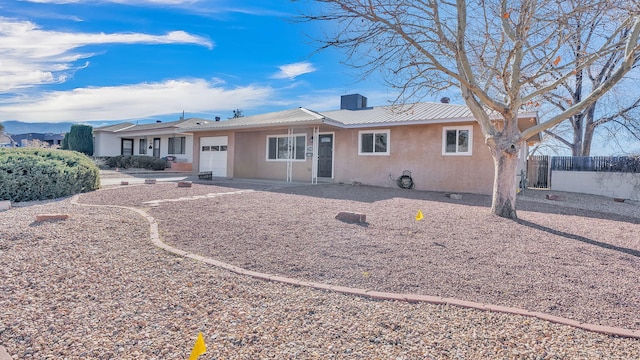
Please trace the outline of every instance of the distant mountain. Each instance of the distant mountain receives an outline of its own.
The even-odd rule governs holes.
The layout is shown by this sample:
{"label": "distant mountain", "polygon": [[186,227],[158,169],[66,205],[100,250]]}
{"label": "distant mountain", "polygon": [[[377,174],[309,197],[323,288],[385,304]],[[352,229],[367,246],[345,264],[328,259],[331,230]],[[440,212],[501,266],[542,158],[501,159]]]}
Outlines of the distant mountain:
{"label": "distant mountain", "polygon": [[[56,123],[29,123],[18,121],[0,121],[0,123],[4,126],[6,134],[17,135],[17,134],[38,133],[53,133],[62,134],[70,131],[71,126],[75,124],[70,122]],[[98,122],[90,122],[84,123],[95,127],[99,127],[119,123],[119,121],[111,122],[100,121]]]}

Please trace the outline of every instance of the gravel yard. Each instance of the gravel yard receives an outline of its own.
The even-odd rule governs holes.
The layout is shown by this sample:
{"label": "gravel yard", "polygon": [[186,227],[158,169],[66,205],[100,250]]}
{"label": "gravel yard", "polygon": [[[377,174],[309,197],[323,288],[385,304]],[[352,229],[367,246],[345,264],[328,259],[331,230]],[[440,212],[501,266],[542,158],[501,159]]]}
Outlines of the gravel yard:
{"label": "gravel yard", "polygon": [[[125,209],[76,206],[65,200],[12,209],[0,214],[0,342],[15,359],[94,359],[186,359],[199,330],[203,332],[209,351],[201,359],[312,358],[361,359],[474,359],[485,358],[560,359],[640,359],[640,340],[616,338],[525,317],[464,309],[448,306],[373,300],[252,279],[156,249],[150,242],[147,220]],[[520,221],[516,222],[489,216],[490,197],[464,194],[464,200],[452,200],[436,193],[342,185],[292,186],[224,181],[209,185],[194,183],[192,188],[176,188],[175,183],[121,187],[81,195],[81,204],[112,204],[145,208],[158,222],[162,240],[174,246],[252,270],[333,284],[386,291],[437,295],[528,309],[595,324],[640,329],[640,215],[637,204],[611,202],[605,209],[593,199],[582,205],[568,196],[560,202],[543,201],[543,193],[532,192],[518,203]],[[366,213],[367,225],[345,224],[333,218],[340,210]],[[68,220],[34,223],[36,214],[63,213],[72,215]],[[423,221],[413,219],[419,209],[426,215]],[[148,203],[160,199],[181,200]]]}

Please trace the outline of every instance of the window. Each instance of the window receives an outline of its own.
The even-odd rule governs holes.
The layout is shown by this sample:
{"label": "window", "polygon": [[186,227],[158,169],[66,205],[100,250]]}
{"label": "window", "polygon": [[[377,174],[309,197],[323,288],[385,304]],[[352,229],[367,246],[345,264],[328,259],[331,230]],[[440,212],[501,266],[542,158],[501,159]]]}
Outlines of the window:
{"label": "window", "polygon": [[146,139],[139,139],[139,154],[147,154],[147,143]]}
{"label": "window", "polygon": [[[289,150],[291,147],[292,155],[292,159],[297,160],[305,160],[306,135],[293,135],[293,142],[289,145],[289,137],[285,135],[280,136],[269,136],[267,139],[267,160],[287,160]],[[221,151],[226,151],[226,148]]]}
{"label": "window", "polygon": [[121,154],[125,156],[132,156],[133,154],[133,139],[122,139],[121,146]]}
{"label": "window", "polygon": [[375,131],[359,131],[359,155],[389,155],[389,144],[390,130],[379,130]]}
{"label": "window", "polygon": [[462,126],[458,127],[443,127],[443,142],[442,155],[472,155],[472,138],[473,134],[472,130],[472,126]]}
{"label": "window", "polygon": [[184,137],[170,137],[168,140],[168,154],[185,154],[185,148],[186,138]]}

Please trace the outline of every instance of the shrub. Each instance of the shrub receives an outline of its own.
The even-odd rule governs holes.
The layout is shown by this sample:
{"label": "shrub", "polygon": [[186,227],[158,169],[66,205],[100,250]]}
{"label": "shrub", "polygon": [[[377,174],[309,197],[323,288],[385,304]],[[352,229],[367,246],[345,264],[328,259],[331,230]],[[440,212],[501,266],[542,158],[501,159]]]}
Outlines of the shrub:
{"label": "shrub", "polygon": [[120,156],[111,157],[106,159],[106,165],[113,168],[115,167],[124,169],[129,168],[140,168],[152,170],[164,170],[167,166],[166,160],[149,156],[124,156],[120,155]]}
{"label": "shrub", "polygon": [[77,151],[85,154],[92,157],[94,151],[93,144],[93,129],[90,125],[72,124],[68,137],[67,144],[69,150]]}
{"label": "shrub", "polygon": [[77,152],[37,148],[20,148],[16,149],[0,149],[0,200],[8,200],[17,202],[35,200],[53,199],[94,190],[100,187],[99,176],[99,169],[89,157]]}
{"label": "shrub", "polygon": [[69,150],[69,132],[65,133],[63,140],[61,146],[62,144],[61,148],[64,150]]}

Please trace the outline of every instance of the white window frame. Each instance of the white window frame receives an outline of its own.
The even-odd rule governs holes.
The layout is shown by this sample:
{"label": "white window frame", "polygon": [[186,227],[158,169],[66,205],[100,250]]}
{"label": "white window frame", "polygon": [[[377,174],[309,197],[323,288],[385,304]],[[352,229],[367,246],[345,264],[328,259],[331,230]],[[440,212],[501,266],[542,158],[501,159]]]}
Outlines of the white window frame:
{"label": "white window frame", "polygon": [[[266,153],[265,155],[266,161],[270,161],[281,162],[286,161],[301,162],[305,162],[306,160],[307,133],[299,133],[291,135],[295,139],[298,137],[304,137],[304,145],[301,150],[303,155],[303,159],[296,159],[297,151],[294,146],[293,154],[294,158],[292,159],[287,159],[285,158],[279,159],[280,158],[272,159],[269,158],[269,140],[272,138],[280,139],[278,138],[288,138],[290,135],[268,135],[266,138]],[[276,148],[276,158],[279,153]]]}
{"label": "white window frame", "polygon": [[[473,147],[473,125],[468,125],[466,126],[451,126],[443,127],[442,138],[442,156],[471,156]],[[468,131],[468,150],[465,152],[458,151],[458,142],[456,141],[456,152],[446,152],[447,142],[447,132],[452,130],[456,130],[456,140],[458,139],[460,131]]]}
{"label": "white window frame", "polygon": [[[360,130],[358,133],[358,155],[363,156],[390,156],[390,129],[383,129],[381,130]],[[379,134],[385,134],[387,139],[386,148],[386,152],[375,152],[375,136]],[[374,139],[372,152],[362,152],[362,136],[366,134],[372,134]]]}

